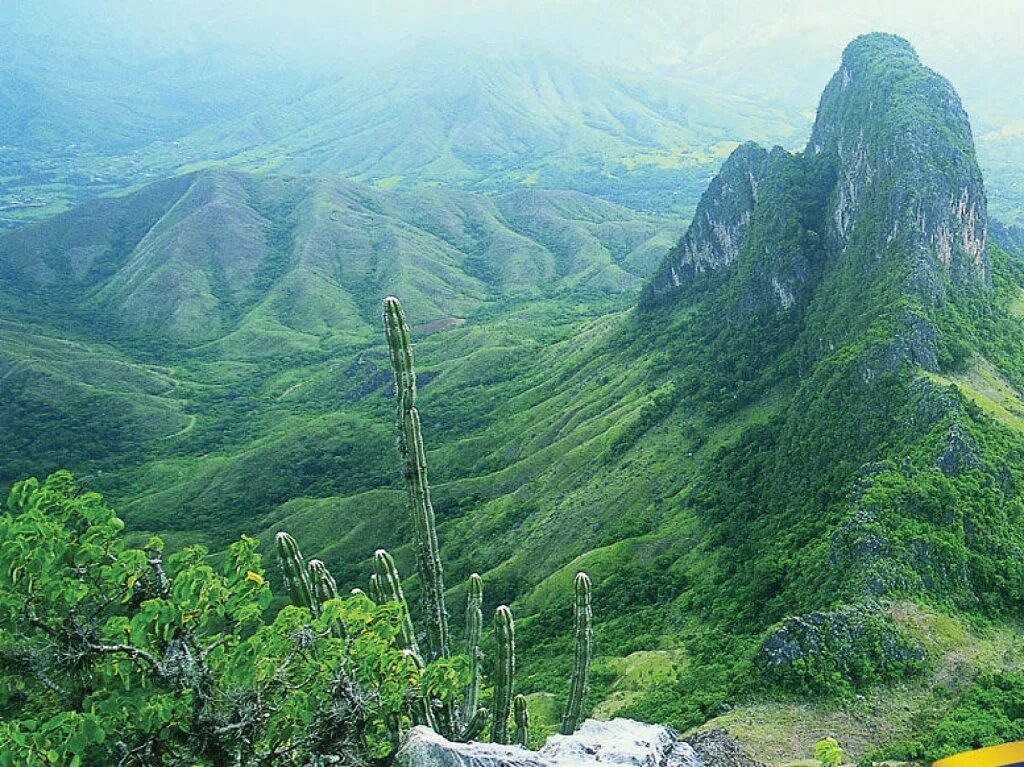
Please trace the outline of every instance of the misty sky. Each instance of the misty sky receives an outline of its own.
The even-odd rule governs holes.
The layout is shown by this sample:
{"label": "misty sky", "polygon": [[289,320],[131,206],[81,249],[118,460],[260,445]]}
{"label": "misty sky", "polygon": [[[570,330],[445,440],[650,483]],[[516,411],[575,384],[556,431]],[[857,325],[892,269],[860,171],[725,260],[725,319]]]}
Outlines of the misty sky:
{"label": "misty sky", "polygon": [[837,2],[818,0],[742,0],[629,2],[601,0],[361,0],[0,0],[4,9],[0,22],[23,39],[81,41],[87,51],[93,42],[155,55],[224,45],[240,47],[303,65],[336,68],[374,56],[389,57],[426,41],[442,39],[450,44],[482,46],[499,50],[529,46],[568,51],[585,58],[636,67],[678,68],[743,92],[771,89],[770,97],[791,95],[801,103],[813,99],[834,67],[844,43],[857,34],[878,29],[908,36],[927,63],[950,77],[970,102],[974,98],[994,101],[986,110],[999,106],[994,97],[1000,88],[1010,90],[1007,109],[1014,114],[1020,106],[1019,74],[1024,70],[1024,3],[1019,0],[864,0]]}
{"label": "misty sky", "polygon": [[961,92],[969,109],[976,104],[989,122],[995,118],[1024,118],[1024,90],[1018,81],[1024,69],[1024,3],[1019,0],[850,0],[740,0],[631,2],[600,0],[433,0],[33,0],[0,0],[0,23],[22,41],[60,40],[88,52],[98,40],[107,49],[154,56],[228,46],[279,59],[291,65],[337,71],[358,62],[398,55],[430,41],[502,51],[545,48],[630,67],[675,70],[739,92],[790,100],[802,109],[812,109],[846,42],[858,33],[877,30],[895,32],[910,39],[926,63],[949,77]]}

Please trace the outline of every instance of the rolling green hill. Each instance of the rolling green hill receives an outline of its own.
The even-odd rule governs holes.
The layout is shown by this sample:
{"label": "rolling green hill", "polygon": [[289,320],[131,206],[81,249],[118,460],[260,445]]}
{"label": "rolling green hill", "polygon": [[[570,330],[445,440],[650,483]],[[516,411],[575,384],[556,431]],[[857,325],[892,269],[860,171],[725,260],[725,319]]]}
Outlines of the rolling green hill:
{"label": "rolling green hill", "polygon": [[[483,47],[458,49],[438,44],[418,48],[389,59],[348,66],[342,75],[315,80],[304,74],[284,84],[271,62],[245,60],[231,51],[218,51],[206,65],[228,80],[267,68],[253,89],[222,83],[218,92],[238,93],[233,102],[218,108],[204,100],[208,88],[218,88],[191,71],[202,59],[183,66],[178,85],[164,86],[160,67],[139,87],[141,94],[122,94],[113,86],[99,98],[88,97],[95,85],[77,86],[71,73],[63,92],[59,72],[42,71],[31,55],[0,69],[0,102],[14,118],[0,143],[0,225],[43,219],[67,204],[214,164],[251,172],[328,174],[391,188],[443,187],[491,191],[536,188],[568,189],[599,196],[640,210],[687,211],[696,202],[707,179],[740,138],[751,137],[791,145],[807,123],[804,117],[749,97],[733,96],[702,80],[588,64],[564,53],[495,54]],[[175,95],[165,113],[153,113],[152,94]],[[196,78],[200,81],[192,103],[176,89]],[[105,71],[92,76],[105,84]]]}
{"label": "rolling green hill", "polygon": [[[314,456],[324,446],[300,434],[310,416],[353,421],[340,432],[340,453],[351,453],[347,491],[391,479],[387,471],[362,466],[353,429],[366,425],[365,415],[350,403],[382,388],[376,352],[378,300],[388,293],[402,293],[415,315],[419,334],[483,325],[498,354],[568,332],[580,319],[626,306],[677,235],[680,225],[670,218],[640,214],[578,193],[524,190],[491,197],[431,190],[399,194],[354,183],[320,178],[257,176],[211,169],[159,182],[127,197],[96,200],[42,224],[25,227],[0,238],[0,314],[3,318],[4,474],[8,480],[38,463],[107,470],[165,455],[177,460],[231,447],[235,453],[202,463],[243,489],[247,483],[236,461],[262,443],[272,452],[289,443],[314,461],[271,501],[262,482],[251,499],[262,511],[293,494],[308,474],[330,475]],[[237,510],[214,528],[236,534],[248,513]],[[162,512],[195,529],[184,507]],[[516,322],[517,305],[534,314]]]}

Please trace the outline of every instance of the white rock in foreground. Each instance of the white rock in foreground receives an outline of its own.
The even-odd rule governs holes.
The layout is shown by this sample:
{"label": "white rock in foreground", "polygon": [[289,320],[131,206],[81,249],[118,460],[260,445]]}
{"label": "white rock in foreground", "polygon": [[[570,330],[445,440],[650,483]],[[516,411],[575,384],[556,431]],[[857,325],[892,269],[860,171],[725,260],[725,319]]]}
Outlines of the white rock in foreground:
{"label": "white rock in foreground", "polygon": [[691,746],[678,738],[672,730],[660,725],[650,725],[622,718],[609,721],[586,720],[577,732],[570,736],[555,735],[551,737],[540,751],[531,751],[518,747],[484,743],[451,743],[425,726],[413,728],[395,757],[397,767],[588,767],[601,764],[618,765],[625,767],[705,767]]}

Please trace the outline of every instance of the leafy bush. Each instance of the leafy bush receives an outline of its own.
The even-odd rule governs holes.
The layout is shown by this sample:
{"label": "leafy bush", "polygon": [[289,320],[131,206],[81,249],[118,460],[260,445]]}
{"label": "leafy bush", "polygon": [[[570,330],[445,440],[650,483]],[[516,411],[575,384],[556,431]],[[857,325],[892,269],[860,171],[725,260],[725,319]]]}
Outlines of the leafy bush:
{"label": "leafy bush", "polygon": [[[270,623],[263,616],[272,598],[254,541],[245,537],[230,547],[219,571],[210,564],[205,549],[196,545],[165,558],[161,541],[153,538],[144,549],[129,547],[122,534],[123,524],[96,493],[80,493],[69,473],[59,471],[41,484],[33,479],[15,485],[0,521],[0,765],[211,765],[302,764],[325,755],[339,755],[346,763],[361,764],[390,754],[418,672],[396,643],[401,616],[396,605],[378,606],[363,596],[327,601],[318,617],[294,606],[284,607]],[[429,667],[422,679],[436,686],[459,674],[450,660],[444,668]],[[345,627],[343,636],[331,635],[338,622]]]}
{"label": "leafy bush", "polygon": [[929,762],[957,753],[1018,740],[1024,737],[1024,673],[983,672],[928,732],[921,739],[901,741],[887,745],[871,755],[873,760],[922,761]]}
{"label": "leafy bush", "polygon": [[822,767],[838,767],[843,763],[844,754],[835,738],[829,737],[816,742],[814,749],[814,758],[820,762]]}

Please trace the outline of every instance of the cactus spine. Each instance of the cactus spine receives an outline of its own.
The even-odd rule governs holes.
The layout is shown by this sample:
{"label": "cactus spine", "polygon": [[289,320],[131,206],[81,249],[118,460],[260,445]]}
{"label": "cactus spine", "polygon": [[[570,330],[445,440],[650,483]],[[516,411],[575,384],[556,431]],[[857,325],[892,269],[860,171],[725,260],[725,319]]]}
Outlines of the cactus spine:
{"label": "cactus spine", "polygon": [[394,296],[384,299],[383,317],[386,337],[395,380],[399,445],[412,514],[417,535],[417,562],[422,585],[424,611],[427,617],[427,632],[430,648],[430,659],[450,657],[449,635],[444,597],[443,574],[428,481],[420,419],[415,406],[416,388],[410,332],[400,302]]}
{"label": "cactus spine", "polygon": [[529,716],[526,698],[521,694],[517,694],[514,699],[513,708],[513,717],[515,724],[515,743],[525,748],[529,748]]}
{"label": "cactus spine", "polygon": [[371,579],[371,592],[376,591],[379,603],[394,602],[400,606],[402,614],[400,629],[402,642],[405,648],[416,655],[421,657],[407,603],[394,560],[386,550],[378,549],[374,556],[374,566],[375,572]]}
{"label": "cactus spine", "polygon": [[480,675],[482,656],[480,645],[482,634],[482,616],[483,582],[479,574],[473,573],[470,577],[467,590],[467,602],[465,618],[466,636],[466,645],[465,649],[470,665],[470,683],[465,692],[462,710],[463,721],[469,722],[478,708],[481,682]]}
{"label": "cactus spine", "polygon": [[508,721],[512,702],[515,666],[514,622],[511,611],[505,604],[497,608],[495,616],[495,631],[497,643],[497,650],[492,717],[492,740],[496,743],[509,744]]}
{"label": "cactus spine", "polygon": [[286,586],[289,591],[292,602],[295,606],[305,607],[315,614],[319,612],[319,603],[314,599],[312,587],[303,558],[295,540],[286,532],[279,532],[276,536],[277,553]]}
{"label": "cactus spine", "polygon": [[592,629],[591,582],[586,573],[580,572],[575,577],[574,623],[575,641],[574,663],[570,683],[569,696],[560,727],[561,734],[570,735],[574,733],[582,720],[584,703],[589,690],[589,673],[592,650]]}

